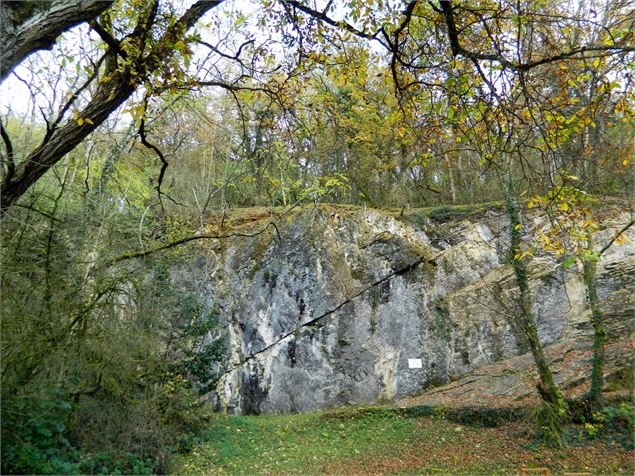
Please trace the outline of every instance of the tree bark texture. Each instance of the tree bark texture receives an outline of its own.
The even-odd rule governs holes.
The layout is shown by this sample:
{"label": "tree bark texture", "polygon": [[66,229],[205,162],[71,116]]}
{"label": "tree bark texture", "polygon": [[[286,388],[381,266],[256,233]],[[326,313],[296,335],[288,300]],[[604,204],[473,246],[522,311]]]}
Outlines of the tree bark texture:
{"label": "tree bark texture", "polygon": [[510,257],[516,281],[520,294],[520,308],[519,323],[522,331],[525,335],[539,374],[540,382],[537,387],[542,399],[559,407],[561,398],[554,382],[552,373],[545,357],[539,338],[532,311],[531,294],[526,263],[521,259],[515,259],[514,256],[521,246],[521,230],[516,228],[521,224],[518,203],[514,193],[512,179],[508,175],[505,190],[508,217],[510,221],[510,236],[511,246]]}
{"label": "tree bark texture", "polygon": [[66,0],[52,2],[50,8],[43,11],[37,11],[22,22],[12,17],[15,12],[6,5],[0,8],[0,33],[3,39],[0,43],[0,81],[4,80],[9,73],[23,60],[35,51],[51,48],[58,37],[65,31],[81,23],[94,19],[113,4],[113,0]]}
{"label": "tree bark texture", "polygon": [[599,305],[597,290],[597,262],[592,259],[583,261],[583,275],[586,291],[587,301],[591,310],[592,324],[594,329],[593,346],[593,355],[591,377],[591,387],[588,394],[588,398],[591,409],[596,410],[601,408],[603,404],[602,392],[604,381],[603,375],[604,371],[604,348],[607,336],[607,333],[604,322],[604,317]]}

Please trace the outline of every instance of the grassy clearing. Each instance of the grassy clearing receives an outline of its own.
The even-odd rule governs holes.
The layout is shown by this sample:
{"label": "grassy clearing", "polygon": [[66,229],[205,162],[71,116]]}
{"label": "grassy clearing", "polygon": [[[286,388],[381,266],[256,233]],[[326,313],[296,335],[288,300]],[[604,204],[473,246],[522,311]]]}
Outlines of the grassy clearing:
{"label": "grassy clearing", "polygon": [[510,422],[488,428],[478,425],[463,425],[450,420],[444,414],[423,416],[419,413],[384,407],[355,407],[299,415],[279,416],[242,417],[217,415],[213,419],[205,442],[196,447],[191,454],[178,461],[173,470],[177,474],[475,474],[518,474],[521,467],[548,467],[554,475],[566,472],[590,472],[594,474],[634,474],[633,452],[608,440],[579,438],[563,450],[533,446],[524,422]]}

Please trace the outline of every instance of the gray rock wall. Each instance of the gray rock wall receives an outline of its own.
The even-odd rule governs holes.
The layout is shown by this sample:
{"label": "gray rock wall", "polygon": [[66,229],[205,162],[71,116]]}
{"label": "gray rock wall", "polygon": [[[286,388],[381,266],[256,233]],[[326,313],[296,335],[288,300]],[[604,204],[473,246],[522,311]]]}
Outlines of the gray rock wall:
{"label": "gray rock wall", "polygon": [[[313,208],[304,210],[289,223],[255,237],[214,244],[194,265],[175,268],[175,279],[203,294],[221,310],[221,322],[229,331],[230,353],[212,397],[219,410],[247,414],[300,412],[334,405],[386,401],[412,394],[459,377],[476,368],[527,351],[513,322],[515,289],[510,267],[505,265],[505,219],[493,211],[474,222],[468,220],[453,224],[410,223],[373,210],[342,210]],[[574,268],[566,271],[548,256],[534,258],[531,265],[534,310],[542,343],[548,344],[577,333],[589,333],[589,324],[580,272]],[[632,300],[635,248],[630,244],[612,247],[602,260],[600,293],[610,317],[625,331],[632,327]],[[421,359],[422,368],[410,370],[407,359]]]}

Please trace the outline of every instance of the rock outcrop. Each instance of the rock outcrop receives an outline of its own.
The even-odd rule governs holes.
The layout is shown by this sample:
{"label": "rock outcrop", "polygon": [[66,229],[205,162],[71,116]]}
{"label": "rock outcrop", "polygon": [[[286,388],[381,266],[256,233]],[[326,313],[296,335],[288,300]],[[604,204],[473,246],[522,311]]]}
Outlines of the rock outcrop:
{"label": "rock outcrop", "polygon": [[[341,404],[392,401],[456,379],[477,368],[527,352],[523,339],[514,323],[516,289],[510,266],[506,264],[506,221],[503,212],[492,210],[470,220],[440,223],[414,213],[399,218],[380,211],[339,207],[310,207],[256,236],[215,242],[188,265],[176,267],[173,278],[201,294],[219,309],[220,319],[228,333],[229,355],[222,367],[212,397],[218,410],[246,414],[299,412]],[[574,267],[567,270],[550,256],[535,256],[530,265],[534,312],[543,345],[591,334],[581,272]],[[635,247],[629,243],[608,249],[599,268],[600,294],[612,331],[626,336],[632,331]],[[611,229],[598,233],[597,244],[610,237]],[[411,359],[419,365],[419,369],[408,366]],[[625,218],[614,216],[615,225]]]}

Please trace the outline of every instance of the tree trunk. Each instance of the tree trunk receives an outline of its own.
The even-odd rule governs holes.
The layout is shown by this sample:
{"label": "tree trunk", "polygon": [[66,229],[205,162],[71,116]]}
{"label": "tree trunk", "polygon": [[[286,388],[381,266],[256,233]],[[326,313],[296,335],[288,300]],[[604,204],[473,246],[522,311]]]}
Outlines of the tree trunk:
{"label": "tree trunk", "polygon": [[450,159],[448,154],[445,154],[445,158],[447,167],[449,181],[452,204],[456,204],[457,200],[456,188],[455,183],[453,172],[452,170],[453,164],[451,164]]}
{"label": "tree trunk", "polygon": [[[597,261],[593,257],[583,261],[583,275],[586,291],[587,301],[591,310],[592,318],[592,324],[594,329],[593,348],[593,355],[591,377],[591,387],[587,397],[590,405],[591,410],[597,410],[602,408],[603,404],[602,392],[604,381],[603,377],[604,367],[604,346],[607,338],[607,334],[604,322],[604,317],[599,305],[597,291]],[[589,237],[589,245],[592,241]]]}
{"label": "tree trunk", "polygon": [[559,407],[561,403],[562,398],[553,380],[553,376],[545,357],[538,335],[532,312],[531,295],[526,264],[523,259],[513,259],[520,247],[522,235],[518,225],[521,225],[518,202],[513,187],[511,172],[508,171],[507,183],[505,189],[505,195],[508,217],[510,221],[510,238],[511,244],[510,259],[514,271],[516,282],[520,292],[520,310],[519,323],[522,331],[525,335],[539,374],[540,382],[537,386],[540,395],[543,400]]}

